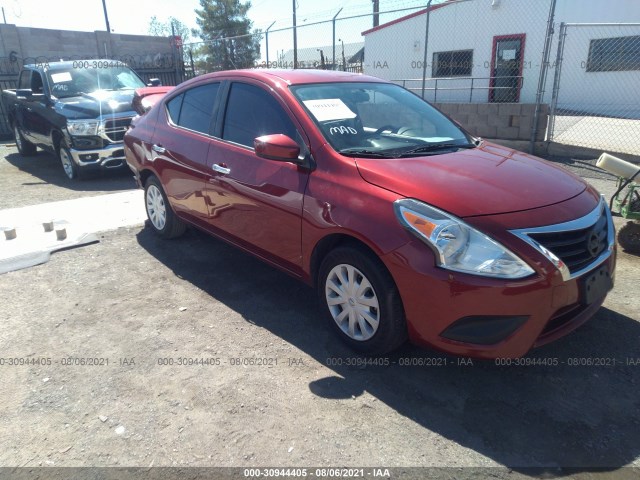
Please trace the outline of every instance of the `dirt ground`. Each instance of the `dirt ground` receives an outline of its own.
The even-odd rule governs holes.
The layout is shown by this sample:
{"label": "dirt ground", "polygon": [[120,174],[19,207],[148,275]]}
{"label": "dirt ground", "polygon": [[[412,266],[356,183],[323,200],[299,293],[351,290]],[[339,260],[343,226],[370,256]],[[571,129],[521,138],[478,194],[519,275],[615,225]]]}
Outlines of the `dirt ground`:
{"label": "dirt ground", "polygon": [[[596,317],[568,337],[530,353],[527,362],[547,360],[547,365],[499,366],[495,362],[465,361],[408,345],[388,358],[388,365],[362,365],[333,335],[318,312],[314,292],[293,279],[230,246],[192,230],[176,241],[162,241],[142,225],[101,234],[100,243],[54,254],[47,264],[0,276],[0,412],[0,467],[119,467],[397,467],[390,477],[415,476],[518,478],[529,475],[529,467],[542,467],[545,478],[571,474],[576,478],[637,478],[640,466],[640,307],[636,288],[640,285],[640,258],[620,252],[615,287]],[[20,159],[11,146],[0,148],[0,209],[123,190],[135,187],[127,173],[74,183],[67,182],[57,161],[42,152],[34,159]],[[603,189],[613,189],[610,177],[592,174],[589,162],[567,164]],[[412,470],[408,467],[448,467],[443,470]],[[602,476],[592,470],[605,466]]]}

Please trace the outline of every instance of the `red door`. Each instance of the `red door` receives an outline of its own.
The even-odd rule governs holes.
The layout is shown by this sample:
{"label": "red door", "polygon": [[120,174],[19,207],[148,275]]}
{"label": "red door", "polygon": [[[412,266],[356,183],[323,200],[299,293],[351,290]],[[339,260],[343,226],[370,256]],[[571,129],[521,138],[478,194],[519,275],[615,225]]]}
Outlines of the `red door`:
{"label": "red door", "polygon": [[193,221],[201,224],[206,223],[208,212],[204,194],[205,185],[212,176],[207,164],[209,147],[211,139],[210,133],[212,126],[220,83],[206,83],[194,87],[168,101],[166,110],[161,112],[153,138],[152,153],[156,170],[159,174],[166,193],[173,207],[179,214],[187,216]]}
{"label": "red door", "polygon": [[273,94],[257,84],[234,82],[230,86],[221,134],[223,140],[212,140],[208,154],[208,165],[214,176],[208,181],[206,194],[209,207],[209,222],[212,227],[230,236],[232,240],[254,250],[259,248],[258,254],[295,272],[301,269],[301,224],[303,199],[309,173],[295,164],[260,158],[254,153],[253,140],[258,136],[276,133],[286,134],[295,140],[306,150],[302,137],[283,105]]}
{"label": "red door", "polygon": [[511,34],[513,35],[495,36],[493,40],[493,49],[491,65],[491,75],[489,97],[489,102],[514,103],[519,102],[524,60],[525,34]]}

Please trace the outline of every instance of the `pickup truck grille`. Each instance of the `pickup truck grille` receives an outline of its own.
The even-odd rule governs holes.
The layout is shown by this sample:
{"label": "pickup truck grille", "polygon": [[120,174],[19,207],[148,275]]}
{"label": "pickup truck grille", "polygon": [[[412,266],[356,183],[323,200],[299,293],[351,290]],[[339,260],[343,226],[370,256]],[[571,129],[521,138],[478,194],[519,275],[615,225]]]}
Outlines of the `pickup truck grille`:
{"label": "pickup truck grille", "polygon": [[121,142],[131,122],[133,117],[128,117],[124,118],[119,118],[105,121],[104,130],[105,134],[111,141],[116,142]]}
{"label": "pickup truck grille", "polygon": [[533,239],[552,252],[566,264],[572,274],[586,267],[596,259],[607,248],[608,242],[608,229],[607,216],[603,210],[594,224],[582,229],[556,232],[528,234]]}

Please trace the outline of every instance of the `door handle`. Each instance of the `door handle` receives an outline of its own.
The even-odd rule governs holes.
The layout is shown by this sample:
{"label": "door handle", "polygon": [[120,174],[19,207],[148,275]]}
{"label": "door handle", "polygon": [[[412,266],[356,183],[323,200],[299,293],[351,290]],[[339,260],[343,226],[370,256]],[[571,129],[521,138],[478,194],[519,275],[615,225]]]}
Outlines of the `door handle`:
{"label": "door handle", "polygon": [[213,170],[222,174],[226,174],[225,175],[230,173],[230,168],[225,167],[224,164],[214,164],[212,167]]}
{"label": "door handle", "polygon": [[153,151],[157,152],[158,153],[165,153],[166,149],[163,147],[159,145],[154,144],[152,147]]}

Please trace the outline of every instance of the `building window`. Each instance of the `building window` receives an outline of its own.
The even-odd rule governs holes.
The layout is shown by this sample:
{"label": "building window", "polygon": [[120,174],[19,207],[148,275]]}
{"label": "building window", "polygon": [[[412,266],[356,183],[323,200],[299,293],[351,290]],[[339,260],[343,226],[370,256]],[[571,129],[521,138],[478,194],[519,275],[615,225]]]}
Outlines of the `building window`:
{"label": "building window", "polygon": [[444,77],[467,76],[471,76],[473,64],[473,50],[461,50],[459,51],[435,52],[433,55],[432,77]]}
{"label": "building window", "polygon": [[586,72],[628,71],[633,70],[640,70],[640,36],[629,36],[622,37],[591,40],[586,68]]}

